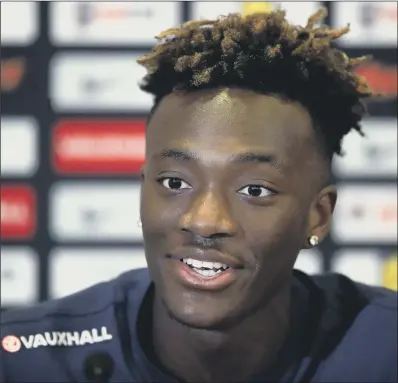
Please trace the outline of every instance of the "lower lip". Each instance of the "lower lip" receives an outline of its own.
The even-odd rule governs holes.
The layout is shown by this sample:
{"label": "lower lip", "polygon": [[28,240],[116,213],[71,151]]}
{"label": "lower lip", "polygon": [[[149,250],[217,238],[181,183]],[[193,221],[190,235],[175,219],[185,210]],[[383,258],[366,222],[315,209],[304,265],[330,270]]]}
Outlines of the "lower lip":
{"label": "lower lip", "polygon": [[236,270],[230,268],[223,272],[211,277],[207,277],[203,276],[196,272],[190,267],[183,262],[179,260],[171,260],[175,265],[177,273],[183,284],[189,287],[198,289],[211,291],[220,290],[224,289],[233,283],[236,279]]}

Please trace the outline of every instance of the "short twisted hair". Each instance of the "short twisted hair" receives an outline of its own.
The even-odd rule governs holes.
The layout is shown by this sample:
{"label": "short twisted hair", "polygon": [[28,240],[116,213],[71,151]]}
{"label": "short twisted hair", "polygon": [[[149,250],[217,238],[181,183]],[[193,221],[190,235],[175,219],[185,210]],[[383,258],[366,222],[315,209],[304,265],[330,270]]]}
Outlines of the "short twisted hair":
{"label": "short twisted hair", "polygon": [[306,27],[294,25],[287,22],[285,11],[277,10],[267,13],[257,13],[245,17],[239,14],[230,14],[214,20],[189,21],[180,27],[167,30],[157,36],[159,43],[153,48],[151,53],[138,59],[138,63],[145,67],[148,72],[141,85],[141,89],[156,96],[153,111],[163,97],[177,90],[190,91],[220,87],[234,87],[247,89],[263,94],[276,94],[287,99],[298,102],[308,109],[314,123],[314,129],[327,157],[331,160],[334,153],[341,155],[341,140],[353,128],[363,136],[360,123],[366,112],[363,99],[374,95],[365,79],[355,74],[353,69],[370,57],[350,58],[342,51],[333,47],[333,41],[349,31],[349,26],[342,29],[332,29],[324,25],[316,26],[327,14],[326,8],[322,8],[309,18]]}

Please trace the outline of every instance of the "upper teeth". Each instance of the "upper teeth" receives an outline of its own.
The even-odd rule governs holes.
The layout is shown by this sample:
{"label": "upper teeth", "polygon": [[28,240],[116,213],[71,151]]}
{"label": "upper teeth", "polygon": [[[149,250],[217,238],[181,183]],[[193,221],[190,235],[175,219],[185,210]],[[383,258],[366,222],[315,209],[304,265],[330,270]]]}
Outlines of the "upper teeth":
{"label": "upper teeth", "polygon": [[205,267],[203,268],[213,269],[213,268],[217,269],[221,268],[225,268],[225,269],[229,267],[228,265],[219,263],[220,262],[213,262],[201,261],[189,258],[186,258],[182,260],[185,263],[196,268],[200,268]]}

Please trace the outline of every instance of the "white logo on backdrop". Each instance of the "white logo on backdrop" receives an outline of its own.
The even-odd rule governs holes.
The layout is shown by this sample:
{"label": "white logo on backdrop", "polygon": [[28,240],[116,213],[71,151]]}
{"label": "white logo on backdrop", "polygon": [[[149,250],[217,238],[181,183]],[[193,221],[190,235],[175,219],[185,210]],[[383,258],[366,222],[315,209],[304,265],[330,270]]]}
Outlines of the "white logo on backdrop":
{"label": "white logo on backdrop", "polygon": [[358,177],[362,176],[369,177],[397,177],[398,163],[397,154],[398,150],[397,125],[397,119],[371,119],[363,121],[363,130],[367,137],[362,137],[355,131],[349,133],[343,140],[343,149],[345,153],[344,157],[336,157],[333,162],[333,169],[336,175],[343,177]]}
{"label": "white logo on backdrop", "polygon": [[39,10],[40,2],[27,1],[23,2],[7,1],[3,1],[1,4],[1,45],[6,46],[10,45],[17,46],[26,46],[32,44],[37,40],[39,33]]}
{"label": "white logo on backdrop", "polygon": [[38,301],[39,285],[39,272],[38,257],[34,250],[28,247],[21,247],[1,246],[1,306],[10,306],[30,304]]}
{"label": "white logo on backdrop", "polygon": [[332,271],[343,274],[352,279],[358,282],[377,286],[382,285],[382,259],[379,253],[373,250],[355,249],[351,250],[341,250],[335,253],[331,260],[331,267]]}
{"label": "white logo on backdrop", "polygon": [[33,175],[36,171],[38,166],[38,127],[36,122],[33,118],[27,117],[2,117],[0,130],[1,134],[1,142],[0,140],[1,149],[0,153],[1,159],[1,176],[25,177]]}
{"label": "white logo on backdrop", "polygon": [[119,2],[115,1],[107,2],[89,2],[79,1],[77,2],[54,2],[50,4],[49,30],[50,40],[56,45],[103,45],[107,46],[114,45],[143,45],[151,47],[155,42],[155,37],[159,32],[179,25],[182,21],[182,2]]}
{"label": "white logo on backdrop", "polygon": [[331,26],[334,28],[343,28],[350,23],[350,32],[339,39],[338,43],[344,46],[357,47],[396,47],[397,43],[397,2],[366,2],[340,1],[330,3],[332,7],[331,18]]}
{"label": "white logo on backdrop", "polygon": [[137,64],[136,61],[140,54],[120,53],[94,53],[61,53],[53,57],[50,63],[49,80],[49,95],[53,108],[57,111],[141,111],[145,112],[149,110],[153,101],[151,95],[144,92],[139,88],[139,83],[146,73],[145,69]]}
{"label": "white logo on backdrop", "polygon": [[50,234],[56,241],[94,241],[98,242],[109,241],[142,241],[142,232],[136,223],[139,217],[140,187],[138,182],[66,182],[55,183],[50,191]]}
{"label": "white logo on backdrop", "polygon": [[281,8],[285,10],[287,19],[292,23],[300,25],[305,25],[309,17],[317,11],[321,7],[321,2],[314,1],[312,2],[300,2],[296,1],[292,2],[279,2],[275,1],[271,2],[221,2],[212,1],[208,2],[192,2],[192,19],[214,19],[222,15],[226,15],[230,13],[243,13],[246,11],[252,11],[263,10],[264,4],[265,3],[275,9],[277,8]]}
{"label": "white logo on backdrop", "polygon": [[332,224],[332,236],[336,241],[347,243],[351,242],[374,243],[396,243],[397,239],[397,185],[391,183],[386,185],[360,184],[344,184],[338,185],[338,198]]}
{"label": "white logo on backdrop", "polygon": [[60,247],[54,249],[51,253],[49,259],[50,278],[49,287],[51,297],[57,298],[71,294],[89,287],[97,283],[107,281],[116,277],[122,273],[133,269],[142,268],[147,266],[143,248],[111,248],[74,248]]}

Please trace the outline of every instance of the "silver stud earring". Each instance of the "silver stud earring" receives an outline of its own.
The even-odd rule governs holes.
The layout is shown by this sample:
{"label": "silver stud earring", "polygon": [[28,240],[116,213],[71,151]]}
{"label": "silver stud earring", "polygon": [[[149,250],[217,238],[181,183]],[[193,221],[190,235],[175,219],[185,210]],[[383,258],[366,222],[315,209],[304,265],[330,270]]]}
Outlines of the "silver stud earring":
{"label": "silver stud earring", "polygon": [[312,235],[308,240],[309,244],[313,247],[317,246],[319,242],[319,239],[316,235]]}
{"label": "silver stud earring", "polygon": [[137,225],[140,229],[142,226],[142,222],[140,216],[137,221]]}

